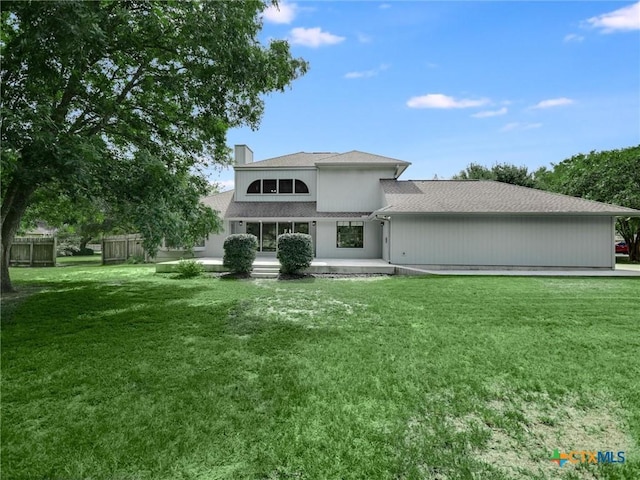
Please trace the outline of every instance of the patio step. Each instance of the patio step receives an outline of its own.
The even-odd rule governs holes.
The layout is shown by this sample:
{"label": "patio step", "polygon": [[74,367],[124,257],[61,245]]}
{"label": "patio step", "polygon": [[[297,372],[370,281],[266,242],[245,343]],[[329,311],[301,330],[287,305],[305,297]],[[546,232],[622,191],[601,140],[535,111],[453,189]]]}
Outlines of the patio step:
{"label": "patio step", "polygon": [[251,276],[255,278],[278,278],[279,274],[279,266],[254,266],[252,271]]}

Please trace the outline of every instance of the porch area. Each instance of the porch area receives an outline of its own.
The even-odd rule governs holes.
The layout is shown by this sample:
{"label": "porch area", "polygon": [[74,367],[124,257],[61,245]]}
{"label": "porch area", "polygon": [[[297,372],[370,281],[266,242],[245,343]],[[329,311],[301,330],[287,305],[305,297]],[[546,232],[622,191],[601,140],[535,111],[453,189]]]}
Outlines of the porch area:
{"label": "porch area", "polygon": [[[327,274],[331,273],[340,274],[388,274],[390,275],[395,273],[395,266],[381,259],[334,259],[314,258],[310,267],[304,272],[315,274]],[[280,265],[278,260],[274,257],[257,257],[253,264],[254,271],[278,271]],[[222,258],[206,257],[194,259],[204,266],[206,272],[223,272],[228,270],[223,265]],[[179,260],[156,263],[156,273],[170,273],[174,272],[179,262]]]}

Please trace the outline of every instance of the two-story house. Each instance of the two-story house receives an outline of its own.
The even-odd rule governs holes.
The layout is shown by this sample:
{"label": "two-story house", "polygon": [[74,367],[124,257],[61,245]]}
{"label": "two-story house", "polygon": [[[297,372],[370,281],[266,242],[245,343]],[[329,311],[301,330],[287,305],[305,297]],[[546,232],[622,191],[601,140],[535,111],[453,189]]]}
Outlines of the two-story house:
{"label": "two-story house", "polygon": [[409,162],[357,151],[342,153],[328,152],[296,153],[259,161],[253,161],[253,152],[246,145],[236,145],[235,150],[235,190],[207,197],[202,201],[217,211],[224,220],[224,233],[209,236],[198,256],[223,257],[223,240],[231,233],[252,233],[259,239],[259,255],[275,256],[277,235],[287,232],[303,232],[312,236],[316,258],[383,259],[394,264],[444,266],[567,267],[611,268],[615,267],[614,242],[614,222],[616,216],[640,216],[640,211],[493,181],[399,180],[400,175],[410,166]]}

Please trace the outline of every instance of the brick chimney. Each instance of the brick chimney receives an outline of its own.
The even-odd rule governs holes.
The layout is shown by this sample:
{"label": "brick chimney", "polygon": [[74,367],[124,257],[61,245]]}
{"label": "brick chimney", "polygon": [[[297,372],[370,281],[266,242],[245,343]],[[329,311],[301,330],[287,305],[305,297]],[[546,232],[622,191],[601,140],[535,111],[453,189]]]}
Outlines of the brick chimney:
{"label": "brick chimney", "polygon": [[235,165],[244,165],[253,162],[253,151],[246,145],[235,145],[234,149],[235,159]]}

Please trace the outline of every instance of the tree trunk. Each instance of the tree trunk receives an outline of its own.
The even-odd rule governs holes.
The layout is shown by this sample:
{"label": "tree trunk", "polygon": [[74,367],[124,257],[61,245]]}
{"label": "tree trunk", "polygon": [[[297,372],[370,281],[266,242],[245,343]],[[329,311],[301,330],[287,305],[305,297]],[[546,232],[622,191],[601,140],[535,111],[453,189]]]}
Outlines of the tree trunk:
{"label": "tree trunk", "polygon": [[1,250],[0,261],[1,293],[13,292],[13,288],[9,273],[10,251],[16,233],[20,224],[21,219],[28,205],[29,199],[37,187],[34,185],[25,185],[14,179],[10,183],[6,191],[1,208]]}

